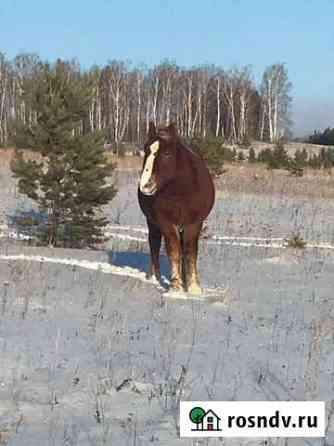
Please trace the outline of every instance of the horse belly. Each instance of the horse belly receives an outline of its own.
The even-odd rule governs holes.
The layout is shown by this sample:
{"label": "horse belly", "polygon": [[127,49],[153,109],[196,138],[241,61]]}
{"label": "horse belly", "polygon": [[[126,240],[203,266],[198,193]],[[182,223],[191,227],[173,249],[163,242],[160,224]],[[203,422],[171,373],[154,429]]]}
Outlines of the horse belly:
{"label": "horse belly", "polygon": [[181,226],[194,223],[202,220],[206,218],[210,211],[210,209],[203,209],[203,206],[198,207],[196,202],[191,197],[187,197],[187,199],[183,200],[173,199],[175,200],[157,200],[154,206],[154,214],[159,222],[164,223],[170,223],[174,225]]}
{"label": "horse belly", "polygon": [[163,222],[168,222],[174,225],[182,225],[184,218],[184,210],[182,204],[179,200],[170,198],[163,197],[159,197],[156,201],[154,205],[154,214],[157,220]]}

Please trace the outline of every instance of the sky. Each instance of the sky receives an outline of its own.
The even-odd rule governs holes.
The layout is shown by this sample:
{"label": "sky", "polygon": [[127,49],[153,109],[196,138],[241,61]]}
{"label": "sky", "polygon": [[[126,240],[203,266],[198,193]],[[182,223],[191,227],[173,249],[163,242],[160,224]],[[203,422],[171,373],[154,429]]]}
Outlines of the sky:
{"label": "sky", "polygon": [[95,64],[102,65],[113,59],[130,61],[134,64],[144,64],[149,67],[167,58],[174,60],[179,66],[192,66],[206,63],[221,66],[226,69],[251,65],[253,70],[255,82],[259,85],[264,69],[275,62],[285,63],[292,85],[294,132],[298,136],[330,126],[334,128],[334,0],[135,0],[58,0],[54,2],[43,0],[0,0],[0,51],[5,52],[10,59],[23,52],[36,53],[44,60],[52,61],[58,58],[70,59],[75,58],[86,68]]}

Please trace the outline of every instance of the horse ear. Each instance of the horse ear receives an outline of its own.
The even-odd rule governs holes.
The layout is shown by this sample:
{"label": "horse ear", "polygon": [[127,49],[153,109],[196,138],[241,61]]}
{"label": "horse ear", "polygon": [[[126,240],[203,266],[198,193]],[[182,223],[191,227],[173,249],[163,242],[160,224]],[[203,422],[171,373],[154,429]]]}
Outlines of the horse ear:
{"label": "horse ear", "polygon": [[151,139],[155,137],[156,135],[156,129],[155,125],[153,121],[150,121],[149,125],[148,134],[148,138]]}
{"label": "horse ear", "polygon": [[174,123],[171,123],[166,127],[158,130],[159,137],[164,140],[170,142],[174,142],[178,139],[178,135],[176,127]]}

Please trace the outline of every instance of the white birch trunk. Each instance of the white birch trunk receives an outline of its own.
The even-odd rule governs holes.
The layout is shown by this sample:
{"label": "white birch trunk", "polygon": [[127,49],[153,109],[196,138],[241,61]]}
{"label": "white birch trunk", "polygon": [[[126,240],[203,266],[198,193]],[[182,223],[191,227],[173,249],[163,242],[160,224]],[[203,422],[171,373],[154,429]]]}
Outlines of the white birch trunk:
{"label": "white birch trunk", "polygon": [[220,106],[221,108],[220,89],[220,79],[218,76],[217,81],[217,93],[216,97],[217,105],[217,113],[216,128],[216,132],[215,134],[218,139],[220,127],[220,117],[221,111]]}

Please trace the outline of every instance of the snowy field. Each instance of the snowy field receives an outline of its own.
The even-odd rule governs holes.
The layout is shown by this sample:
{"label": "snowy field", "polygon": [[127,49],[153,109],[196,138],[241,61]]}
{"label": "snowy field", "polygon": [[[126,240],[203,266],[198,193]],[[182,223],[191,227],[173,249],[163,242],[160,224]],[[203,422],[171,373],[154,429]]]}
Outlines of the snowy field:
{"label": "snowy field", "polygon": [[[94,445],[130,446],[159,445],[209,445],[334,446],[334,355],[333,351],[334,333],[334,200],[293,198],[277,195],[220,194],[200,245],[199,269],[204,291],[200,299],[177,293],[170,293],[144,277],[149,261],[145,221],[137,206],[135,173],[118,174],[119,194],[105,210],[110,222],[108,232],[111,238],[103,251],[37,248],[29,247],[16,239],[15,228],[9,226],[10,217],[31,209],[31,202],[16,194],[14,184],[3,167],[0,173],[1,201],[0,220],[2,235],[0,243],[0,444],[23,446]],[[326,400],[329,421],[326,439],[256,439],[194,440],[178,438],[178,404],[178,400]],[[286,248],[286,240],[294,233],[299,233],[309,243],[304,251]],[[162,271],[167,285],[169,272],[168,262],[162,251]]]}

